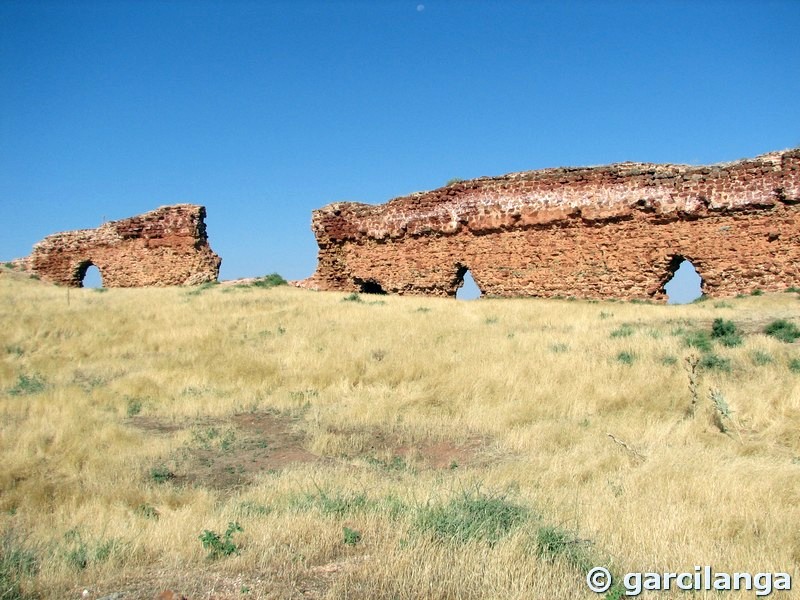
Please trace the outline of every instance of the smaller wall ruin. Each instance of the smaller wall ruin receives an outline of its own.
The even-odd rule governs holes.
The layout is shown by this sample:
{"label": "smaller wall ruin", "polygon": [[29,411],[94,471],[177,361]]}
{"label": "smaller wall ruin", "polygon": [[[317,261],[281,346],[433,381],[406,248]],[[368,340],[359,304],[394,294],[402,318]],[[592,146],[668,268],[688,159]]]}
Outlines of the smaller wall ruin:
{"label": "smaller wall ruin", "polygon": [[205,221],[206,212],[203,206],[180,204],[162,207],[144,214],[121,220],[108,222],[97,228],[58,233],[48,236],[34,246],[32,254],[20,262],[25,269],[37,275],[44,281],[66,286],[81,287],[89,266],[96,266],[100,273],[104,287],[123,287],[193,285],[217,280],[221,258],[212,251],[208,243]]}

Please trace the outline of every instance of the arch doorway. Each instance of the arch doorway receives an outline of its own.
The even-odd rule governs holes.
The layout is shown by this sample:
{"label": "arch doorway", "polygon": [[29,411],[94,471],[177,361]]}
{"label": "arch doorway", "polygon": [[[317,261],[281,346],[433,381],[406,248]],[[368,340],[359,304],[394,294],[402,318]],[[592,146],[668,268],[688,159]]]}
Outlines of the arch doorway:
{"label": "arch doorway", "polygon": [[676,256],[671,260],[669,270],[670,274],[669,278],[664,285],[664,289],[668,297],[668,304],[684,304],[692,302],[702,296],[702,278],[693,265],[689,260],[682,256]]}
{"label": "arch doorway", "polygon": [[103,288],[102,276],[98,268],[90,261],[86,261],[79,266],[77,274],[78,287],[91,288]]}

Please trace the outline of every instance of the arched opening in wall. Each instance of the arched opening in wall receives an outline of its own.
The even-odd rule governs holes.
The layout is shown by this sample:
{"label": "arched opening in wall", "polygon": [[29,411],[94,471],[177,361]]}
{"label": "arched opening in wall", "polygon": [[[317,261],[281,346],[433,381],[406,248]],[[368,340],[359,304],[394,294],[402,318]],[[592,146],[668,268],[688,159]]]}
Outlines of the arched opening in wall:
{"label": "arched opening in wall", "polygon": [[470,300],[480,298],[482,293],[467,267],[460,266],[457,274],[456,293],[456,299],[461,300]]}
{"label": "arched opening in wall", "polygon": [[98,268],[88,260],[79,266],[77,275],[80,287],[89,288],[101,288],[103,287],[101,274]]}
{"label": "arched opening in wall", "polygon": [[355,282],[359,287],[359,292],[367,294],[375,294],[384,295],[387,293],[377,281],[373,279],[363,280],[356,279]]}
{"label": "arched opening in wall", "polygon": [[676,256],[671,259],[669,270],[671,275],[665,284],[664,289],[668,297],[668,304],[683,304],[692,302],[702,296],[702,279],[692,263],[687,259],[682,256]]}

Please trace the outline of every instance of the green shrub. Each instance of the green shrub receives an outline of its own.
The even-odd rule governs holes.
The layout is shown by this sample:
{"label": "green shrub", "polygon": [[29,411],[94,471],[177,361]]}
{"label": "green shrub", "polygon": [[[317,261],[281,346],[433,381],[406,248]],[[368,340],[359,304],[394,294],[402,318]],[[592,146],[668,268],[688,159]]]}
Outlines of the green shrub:
{"label": "green shrub", "polygon": [[288,283],[282,276],[277,273],[273,273],[256,279],[252,284],[253,286],[257,287],[266,288],[270,288],[278,286],[287,285]]}
{"label": "green shrub", "polygon": [[634,330],[631,326],[627,324],[623,324],[623,325],[611,332],[611,338],[629,337],[633,334]]}
{"label": "green shrub", "polygon": [[800,373],[800,358],[794,358],[789,360],[788,368],[794,373]]}
{"label": "green shrub", "polygon": [[481,540],[493,544],[519,526],[528,519],[528,510],[510,502],[506,498],[489,496],[479,493],[469,493],[465,492],[443,505],[425,507],[419,511],[415,523],[417,529],[447,542],[462,543]]}
{"label": "green shrub", "polygon": [[154,482],[158,484],[162,484],[167,482],[175,478],[175,474],[171,470],[165,466],[161,465],[161,466],[152,467],[149,473],[151,478]]}
{"label": "green shrub", "polygon": [[708,370],[718,370],[724,372],[731,372],[731,362],[729,358],[724,358],[712,353],[708,353],[703,355],[698,364],[701,367]]}
{"label": "green shrub", "polygon": [[617,355],[616,359],[620,362],[627,365],[632,365],[636,358],[636,354],[632,352],[622,351]]}
{"label": "green shrub", "polygon": [[38,562],[34,552],[23,546],[13,533],[6,531],[0,539],[0,600],[28,600],[34,597],[24,592],[20,584],[21,579],[35,575],[38,570]]}
{"label": "green shrub", "polygon": [[773,362],[771,355],[763,351],[759,350],[755,350],[751,355],[752,360],[755,365],[760,366],[764,366]]}
{"label": "green shrub", "polygon": [[209,552],[208,559],[215,559],[239,553],[239,548],[234,544],[232,539],[234,534],[238,532],[243,532],[243,528],[236,522],[230,522],[224,535],[222,536],[212,530],[204,530],[199,537],[203,547]]}
{"label": "green shrub", "polygon": [[685,334],[683,340],[684,344],[689,347],[695,348],[704,353],[710,353],[713,349],[712,341],[709,334],[704,331],[690,331]]}
{"label": "green shrub", "polygon": [[355,292],[353,292],[347,296],[342,301],[359,303],[363,302],[363,301],[359,294]]}
{"label": "green shrub", "polygon": [[127,402],[126,413],[129,418],[137,415],[141,412],[142,406],[142,402],[139,398],[131,397],[127,397]]}
{"label": "green shrub", "polygon": [[454,184],[463,182],[464,180],[460,178],[452,178],[447,181],[445,185],[448,186],[454,185]]}
{"label": "green shrub", "polygon": [[362,536],[360,532],[356,530],[352,529],[348,527],[343,527],[343,540],[346,545],[354,546],[361,540]]}
{"label": "green shrub", "polygon": [[772,322],[764,328],[764,333],[786,343],[792,343],[800,337],[800,329],[792,322],[783,319],[779,319]]}
{"label": "green shrub", "polygon": [[760,296],[764,294],[763,290],[759,289],[755,289],[751,292],[751,296]]}
{"label": "green shrub", "polygon": [[724,346],[729,347],[733,347],[741,345],[742,339],[733,321],[716,318],[712,325],[712,338],[718,341]]}
{"label": "green shrub", "polygon": [[16,383],[13,387],[8,390],[8,394],[11,396],[29,395],[38,393],[44,390],[46,385],[43,379],[37,374],[30,376],[20,374]]}
{"label": "green shrub", "polygon": [[543,525],[538,528],[536,536],[536,546],[538,555],[548,560],[565,560],[571,565],[583,571],[590,569],[593,565],[591,553],[586,546],[584,542],[571,533],[562,528],[548,525]]}

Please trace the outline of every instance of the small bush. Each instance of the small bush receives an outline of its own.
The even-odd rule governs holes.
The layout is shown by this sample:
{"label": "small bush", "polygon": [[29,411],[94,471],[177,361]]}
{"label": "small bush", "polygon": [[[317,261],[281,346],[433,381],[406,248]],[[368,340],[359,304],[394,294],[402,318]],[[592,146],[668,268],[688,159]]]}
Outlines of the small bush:
{"label": "small bush", "polygon": [[148,504],[140,504],[135,511],[137,515],[147,519],[158,520],[160,514],[158,510],[154,507]]}
{"label": "small bush", "polygon": [[733,347],[741,345],[742,339],[733,321],[716,318],[712,325],[712,338],[718,341],[724,346],[729,347]]}
{"label": "small bush", "polygon": [[239,549],[233,542],[232,538],[235,533],[239,532],[243,532],[243,528],[236,522],[230,522],[224,535],[222,536],[212,530],[204,530],[199,537],[203,547],[209,552],[208,559],[215,559],[228,556],[239,553]]}
{"label": "small bush", "polygon": [[632,365],[635,361],[636,357],[636,353],[626,351],[622,351],[617,355],[616,360],[626,365]]}
{"label": "small bush", "polygon": [[611,332],[611,338],[615,338],[628,337],[633,334],[634,330],[630,325],[626,324]]}
{"label": "small bush", "polygon": [[356,530],[352,529],[348,527],[343,527],[343,542],[347,545],[355,546],[361,540],[362,536],[360,532]]}
{"label": "small bush", "polygon": [[162,466],[153,467],[149,473],[151,478],[154,482],[158,484],[162,484],[167,482],[175,478],[175,474],[169,469],[165,466],[161,465]]}
{"label": "small bush", "polygon": [[127,397],[127,402],[126,413],[129,418],[137,415],[141,412],[142,408],[142,402],[139,398]]}
{"label": "small bush", "polygon": [[661,363],[662,364],[666,366],[671,366],[677,364],[678,360],[675,356],[669,355],[667,355],[663,357],[662,356]]}
{"label": "small bush", "polygon": [[362,303],[363,301],[359,294],[355,292],[353,292],[347,296],[342,300],[348,302]]}
{"label": "small bush", "polygon": [[448,542],[462,543],[481,540],[493,544],[519,526],[528,519],[528,510],[510,502],[503,497],[493,497],[478,493],[463,493],[446,504],[438,506],[429,506],[422,509],[418,514],[415,525],[418,530],[431,534],[435,537]]}
{"label": "small bush", "polygon": [[538,527],[536,538],[536,546],[538,555],[548,560],[565,559],[570,565],[584,571],[590,569],[593,565],[591,554],[584,542],[569,532],[561,528],[547,525]]}
{"label": "small bush", "polygon": [[792,343],[800,337],[800,329],[792,322],[783,319],[779,319],[772,322],[764,328],[764,333],[786,343]]}
{"label": "small bush", "polygon": [[263,288],[270,288],[278,286],[287,285],[288,283],[282,276],[277,273],[273,273],[256,279],[252,284],[253,286]]}
{"label": "small bush", "polygon": [[11,532],[5,532],[0,539],[0,600],[27,600],[34,597],[24,592],[20,584],[21,579],[35,575],[38,570],[38,562],[34,553],[30,550],[22,546],[18,539]]}
{"label": "small bush", "polygon": [[755,365],[760,366],[764,366],[769,364],[773,362],[771,355],[763,351],[759,350],[755,350],[751,355],[752,360]]}
{"label": "small bush", "polygon": [[755,289],[751,292],[751,296],[760,296],[764,294],[763,290],[759,289]]}
{"label": "small bush", "polygon": [[40,376],[36,374],[29,376],[22,374],[18,376],[16,384],[8,390],[8,394],[11,396],[29,395],[38,393],[44,390],[46,386],[44,381]]}
{"label": "small bush", "polygon": [[452,178],[447,181],[445,185],[448,186],[454,185],[454,184],[463,182],[464,180],[460,178]]}
{"label": "small bush", "polygon": [[789,361],[788,367],[791,372],[795,373],[800,373],[800,358],[794,358]]}
{"label": "small bush", "polygon": [[731,362],[729,358],[724,358],[712,353],[707,354],[703,355],[698,364],[702,368],[709,370],[716,370],[724,372],[731,372]]}
{"label": "small bush", "polygon": [[786,293],[800,293],[800,288],[799,288],[795,286],[790,286],[789,288],[788,286],[785,290]]}
{"label": "small bush", "polygon": [[690,331],[684,335],[683,341],[686,346],[698,349],[699,350],[704,353],[710,353],[713,349],[712,341],[708,333],[704,331]]}

